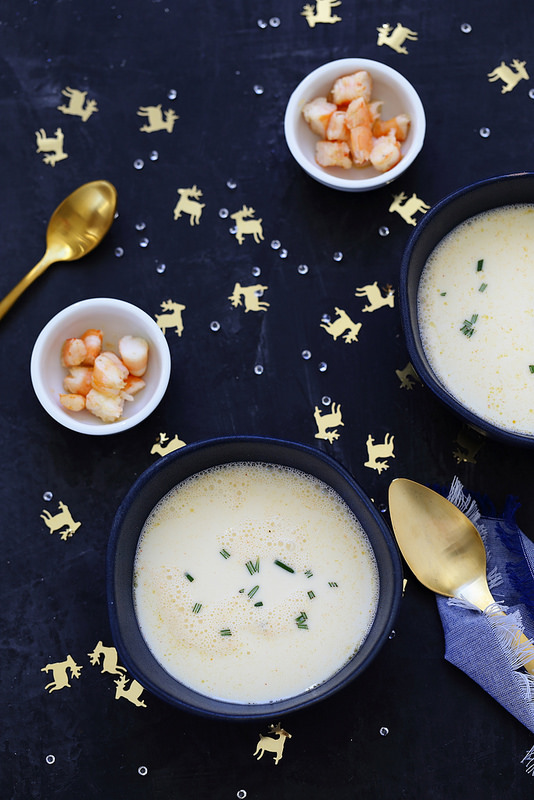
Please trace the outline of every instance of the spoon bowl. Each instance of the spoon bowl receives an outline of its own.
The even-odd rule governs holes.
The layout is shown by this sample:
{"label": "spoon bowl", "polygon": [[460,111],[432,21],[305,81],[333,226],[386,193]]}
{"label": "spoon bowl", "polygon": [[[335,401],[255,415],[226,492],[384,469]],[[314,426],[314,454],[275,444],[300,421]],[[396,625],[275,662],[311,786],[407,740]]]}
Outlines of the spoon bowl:
{"label": "spoon bowl", "polygon": [[[398,545],[405,560],[416,578],[427,588],[441,595],[465,600],[482,611],[494,615],[505,615],[496,603],[489,589],[486,576],[486,554],[484,544],[476,527],[464,513],[446,498],[425,486],[405,478],[399,478],[392,481],[389,488],[389,502],[391,522]],[[527,671],[534,674],[534,648],[521,631],[517,630],[517,640],[528,650],[532,651],[532,659],[524,665]]]}
{"label": "spoon bowl", "polygon": [[117,203],[117,193],[115,187],[107,181],[99,180],[83,184],[67,197],[54,211],[49,221],[46,234],[46,251],[41,259],[0,303],[0,320],[28,286],[46,270],[50,265],[59,261],[76,261],[93,250],[102,240],[108,231],[113,221]]}

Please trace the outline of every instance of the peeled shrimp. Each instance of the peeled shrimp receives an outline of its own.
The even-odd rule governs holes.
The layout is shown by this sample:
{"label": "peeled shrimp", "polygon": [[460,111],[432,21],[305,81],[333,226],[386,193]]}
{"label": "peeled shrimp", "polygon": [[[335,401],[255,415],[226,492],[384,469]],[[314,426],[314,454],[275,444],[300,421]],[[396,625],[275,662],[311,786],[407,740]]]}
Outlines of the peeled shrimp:
{"label": "peeled shrimp", "polygon": [[67,393],[85,396],[89,392],[92,387],[92,370],[89,366],[73,366],[69,368],[69,373],[65,377],[63,382],[64,388]]}
{"label": "peeled shrimp", "polygon": [[67,410],[71,411],[78,412],[84,409],[86,405],[85,397],[79,394],[75,393],[65,393],[59,395],[60,402]]}
{"label": "peeled shrimp", "polygon": [[353,100],[359,97],[363,97],[368,103],[371,99],[372,83],[370,74],[364,69],[353,74],[336,79],[331,92],[332,102],[338,105],[349,103]]}
{"label": "peeled shrimp", "polygon": [[92,388],[85,399],[86,409],[106,423],[117,421],[122,416],[124,404],[124,400],[120,395],[112,396],[104,393]]}
{"label": "peeled shrimp", "polygon": [[146,372],[148,361],[148,343],[144,338],[129,335],[125,335],[119,340],[118,347],[121,359],[128,369],[130,374],[140,378]]}
{"label": "peeled shrimp", "polygon": [[103,331],[96,329],[88,329],[81,337],[86,347],[86,355],[83,361],[83,365],[88,366],[93,366],[95,359],[100,353],[102,349],[103,335]]}
{"label": "peeled shrimp", "polygon": [[344,168],[373,166],[378,172],[387,172],[403,158],[400,143],[407,139],[411,120],[407,114],[399,114],[387,120],[381,120],[383,101],[371,100],[372,90],[372,77],[367,71],[360,71],[336,80],[328,97],[317,97],[305,105],[302,113],[311,130],[321,137],[315,148],[315,159],[321,167],[340,167]]}
{"label": "peeled shrimp", "polygon": [[386,172],[396,165],[401,160],[401,150],[399,142],[395,138],[394,134],[390,133],[389,135],[380,137],[376,140],[370,154],[370,160],[375,169],[381,172]]}
{"label": "peeled shrimp", "polygon": [[130,374],[127,379],[123,390],[121,394],[123,399],[129,401],[133,400],[135,394],[136,394],[146,385],[144,380],[141,378]]}
{"label": "peeled shrimp", "polygon": [[105,351],[100,354],[95,360],[92,377],[92,388],[103,394],[110,396],[118,396],[124,388],[129,372],[127,367],[123,363],[118,356],[111,352]]}
{"label": "peeled shrimp", "polygon": [[61,355],[61,364],[65,367],[77,366],[81,364],[87,353],[87,348],[82,338],[67,338],[62,346]]}

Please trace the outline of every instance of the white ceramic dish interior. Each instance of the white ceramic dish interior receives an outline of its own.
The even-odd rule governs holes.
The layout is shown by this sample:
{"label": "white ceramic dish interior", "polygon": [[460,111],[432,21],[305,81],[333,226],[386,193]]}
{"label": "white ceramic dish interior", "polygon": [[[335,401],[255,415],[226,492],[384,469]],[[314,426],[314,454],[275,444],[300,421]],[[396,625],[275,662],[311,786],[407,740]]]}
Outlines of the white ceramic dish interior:
{"label": "white ceramic dish interior", "polygon": [[[397,178],[411,165],[423,146],[426,128],[426,121],[423,105],[415,89],[400,73],[388,66],[373,60],[357,58],[346,58],[327,63],[308,74],[292,93],[286,109],[284,124],[286,141],[290,151],[297,162],[312,178],[329,187],[344,191],[355,192],[372,190],[388,184]],[[328,95],[336,79],[364,69],[370,73],[373,83],[372,99],[383,101],[381,117],[385,120],[401,113],[408,113],[411,121],[408,137],[402,145],[402,160],[387,173],[379,173],[372,167],[345,169],[338,167],[327,169],[319,166],[315,159],[315,147],[319,138],[309,127],[302,114],[303,105],[315,98]]]}
{"label": "white ceramic dish interior", "polygon": [[[170,377],[171,360],[169,348],[164,334],[151,317],[139,308],[125,301],[112,298],[90,298],[76,303],[66,308],[53,317],[43,329],[37,339],[32,352],[30,367],[31,378],[34,390],[41,404],[51,417],[67,428],[77,432],[92,435],[107,435],[120,432],[133,427],[146,418],[157,406],[165,393]],[[149,364],[143,379],[147,385],[130,401],[125,403],[123,417],[116,422],[106,423],[87,411],[71,412],[65,409],[59,401],[59,394],[64,392],[63,380],[67,372],[60,362],[60,352],[65,339],[79,336],[89,328],[101,329],[104,335],[103,348],[118,353],[118,342],[122,335],[142,336],[149,342]]]}

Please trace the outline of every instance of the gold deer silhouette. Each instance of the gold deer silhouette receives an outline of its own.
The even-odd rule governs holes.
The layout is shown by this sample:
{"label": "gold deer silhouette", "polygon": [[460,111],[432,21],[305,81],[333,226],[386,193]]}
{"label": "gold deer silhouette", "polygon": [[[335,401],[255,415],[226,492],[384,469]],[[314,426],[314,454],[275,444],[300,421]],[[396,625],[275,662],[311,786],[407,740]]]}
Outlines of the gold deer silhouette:
{"label": "gold deer silhouette", "polygon": [[141,684],[132,679],[128,685],[126,675],[121,675],[118,679],[114,681],[116,687],[115,696],[116,701],[123,698],[135,705],[139,707],[146,707],[146,704],[140,697],[144,690]]}
{"label": "gold deer silhouette", "polygon": [[62,540],[66,540],[74,534],[81,526],[81,522],[75,522],[68,507],[60,500],[58,504],[59,511],[53,516],[48,510],[44,509],[40,515],[49,529],[50,533],[60,532],[60,536]]}
{"label": "gold deer silhouette", "polygon": [[180,218],[183,212],[190,215],[190,225],[199,224],[201,213],[206,204],[197,202],[202,195],[202,191],[194,184],[191,188],[179,188],[177,191],[180,196],[180,198],[174,209],[174,220]]}
{"label": "gold deer silhouette", "polygon": [[376,470],[380,475],[383,470],[389,469],[389,465],[386,459],[395,457],[393,450],[394,437],[387,432],[383,443],[379,444],[374,444],[374,439],[369,433],[366,443],[368,454],[368,461],[363,465]]}
{"label": "gold deer silhouette", "polygon": [[87,93],[67,87],[62,90],[62,94],[69,99],[68,105],[60,105],[56,108],[67,115],[79,116],[85,123],[93,113],[98,111],[97,102],[93,99],[86,101]]}
{"label": "gold deer silhouette", "polygon": [[139,107],[137,111],[137,115],[148,118],[148,123],[141,126],[140,131],[149,133],[157,131],[165,130],[169,133],[172,133],[175,121],[180,118],[171,108],[162,113],[161,103],[156,106]]}
{"label": "gold deer silhouette", "polygon": [[333,403],[331,412],[323,414],[320,408],[315,405],[314,413],[314,417],[318,430],[314,437],[329,441],[331,444],[340,437],[337,429],[338,426],[343,426],[342,416],[340,404]]}
{"label": "gold deer silhouette", "polygon": [[360,297],[367,297],[369,303],[361,310],[364,312],[373,312],[384,306],[394,307],[394,293],[392,289],[388,288],[384,297],[376,281],[374,283],[357,288],[355,292],[355,296]]}
{"label": "gold deer silhouette", "polygon": [[289,733],[282,728],[279,722],[275,727],[272,723],[269,727],[269,732],[267,736],[260,735],[256,749],[253,755],[256,756],[258,761],[266,751],[274,753],[274,761],[277,765],[283,756],[283,751],[286,739],[293,737]]}
{"label": "gold deer silhouette", "polygon": [[400,381],[400,387],[405,389],[410,390],[415,386],[415,382],[421,382],[421,380],[417,374],[411,362],[407,362],[409,363],[401,370],[395,370],[395,372]]}
{"label": "gold deer silhouette", "polygon": [[262,219],[252,219],[255,213],[254,208],[243,205],[241,209],[230,216],[236,223],[236,229],[235,234],[239,244],[243,243],[245,235],[252,235],[257,244],[263,239]]}
{"label": "gold deer silhouette", "polygon": [[316,0],[315,6],[312,4],[306,4],[301,13],[305,18],[311,28],[315,27],[316,24],[321,23],[331,24],[341,21],[341,17],[337,15],[332,15],[332,9],[341,5],[341,0]]}
{"label": "gold deer silhouette", "polygon": [[416,221],[413,215],[418,212],[426,213],[431,207],[417,197],[415,193],[408,199],[406,193],[402,192],[400,194],[392,196],[395,197],[389,208],[389,212],[396,212],[409,224],[416,226]]}
{"label": "gold deer silhouette", "polygon": [[358,342],[358,334],[363,324],[353,322],[346,312],[342,309],[335,307],[335,311],[337,319],[333,321],[321,323],[321,327],[325,330],[336,340],[341,336],[346,343]]}
{"label": "gold deer silhouette", "polygon": [[175,302],[170,299],[159,304],[166,313],[162,314],[156,314],[155,319],[161,330],[165,333],[167,329],[174,328],[178,336],[181,336],[183,330],[182,311],[186,309],[186,306]]}
{"label": "gold deer silhouette", "polygon": [[186,445],[186,443],[179,439],[178,435],[175,435],[170,441],[165,432],[161,432],[156,442],[152,447],[150,453],[154,454],[158,453],[161,457]]}
{"label": "gold deer silhouette", "polygon": [[43,128],[35,132],[37,147],[36,153],[44,152],[49,154],[43,157],[44,163],[53,167],[58,162],[67,158],[68,154],[65,153],[63,148],[64,142],[64,135],[61,128],[57,128],[53,137],[48,137],[45,130]]}
{"label": "gold deer silhouette", "polygon": [[417,41],[418,37],[417,33],[405,27],[398,23],[394,29],[388,22],[377,28],[378,33],[377,46],[387,45],[399,54],[408,54],[407,48],[403,46],[406,40],[413,41]]}
{"label": "gold deer silhouette", "polygon": [[455,440],[456,447],[453,452],[453,457],[457,463],[468,463],[477,464],[476,457],[484,442],[484,438],[468,426],[462,426]]}
{"label": "gold deer silhouette", "polygon": [[101,673],[118,674],[126,672],[126,669],[118,664],[118,655],[115,647],[104,646],[101,640],[99,641],[91,653],[88,653],[91,665],[94,666],[100,665],[100,657],[103,656],[103,660],[102,664]]}
{"label": "gold deer silhouette", "polygon": [[268,290],[268,286],[259,284],[247,286],[243,286],[237,281],[234,286],[233,293],[228,297],[234,308],[242,305],[241,296],[244,300],[245,312],[252,311],[266,311],[270,304],[260,299],[264,291]]}
{"label": "gold deer silhouette", "polygon": [[506,65],[504,61],[491,72],[487,74],[489,81],[494,82],[498,80],[502,80],[504,84],[501,89],[501,93],[506,93],[511,91],[518,84],[520,80],[524,79],[528,80],[529,76],[525,68],[526,62],[513,59],[510,66]]}
{"label": "gold deer silhouette", "polygon": [[79,679],[82,666],[76,664],[70,653],[64,661],[48,664],[40,670],[47,673],[52,672],[53,680],[45,686],[45,690],[51,692],[72,686],[69,682],[69,671],[71,678]]}

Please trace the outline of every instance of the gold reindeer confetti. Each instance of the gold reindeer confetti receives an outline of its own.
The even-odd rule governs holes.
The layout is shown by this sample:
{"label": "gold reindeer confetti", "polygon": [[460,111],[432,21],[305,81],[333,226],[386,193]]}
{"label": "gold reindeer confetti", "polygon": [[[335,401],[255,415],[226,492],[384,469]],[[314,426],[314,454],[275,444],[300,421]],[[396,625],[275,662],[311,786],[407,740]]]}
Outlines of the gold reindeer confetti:
{"label": "gold reindeer confetti", "polygon": [[408,54],[408,50],[404,45],[405,41],[418,41],[418,36],[417,32],[411,30],[398,22],[394,29],[389,23],[385,23],[377,28],[378,35],[377,44],[379,46],[387,45],[396,52],[400,54]]}
{"label": "gold reindeer confetti", "polygon": [[69,673],[71,678],[80,678],[80,673],[83,667],[75,662],[70,653],[63,661],[48,664],[40,670],[46,673],[51,672],[53,680],[45,686],[45,690],[50,693],[66,688],[72,688],[69,679]]}
{"label": "gold reindeer confetti", "polygon": [[65,104],[57,106],[58,110],[67,115],[79,116],[83,122],[87,121],[93,113],[99,111],[95,99],[87,100],[87,93],[67,86],[61,93],[68,98],[68,105]]}
{"label": "gold reindeer confetti", "polygon": [[60,538],[64,541],[71,537],[81,527],[81,522],[75,522],[68,507],[60,500],[58,503],[58,512],[53,516],[48,510],[44,509],[40,515],[49,529],[49,533],[60,533]]}
{"label": "gold reindeer confetti", "polygon": [[390,467],[386,459],[395,458],[394,451],[394,436],[388,433],[386,433],[383,443],[376,444],[374,439],[369,433],[366,443],[368,454],[368,459],[364,464],[364,466],[375,469],[379,474]]}
{"label": "gold reindeer confetti", "polygon": [[270,723],[268,735],[260,735],[256,749],[253,755],[257,757],[257,761],[261,758],[265,752],[272,752],[275,765],[277,765],[283,756],[283,752],[286,739],[292,738],[292,735],[283,729],[280,723],[276,725]]}
{"label": "gold reindeer confetti", "polygon": [[409,199],[403,191],[399,194],[394,196],[393,201],[389,207],[389,212],[396,212],[409,224],[414,226],[417,224],[414,215],[419,212],[426,213],[431,207],[423,201],[414,193]]}
{"label": "gold reindeer confetti", "polygon": [[316,0],[315,4],[306,4],[303,8],[301,15],[304,16],[310,28],[314,28],[318,24],[333,24],[343,20],[338,14],[332,14],[332,8],[341,6],[341,0]]}
{"label": "gold reindeer confetti", "polygon": [[190,225],[192,226],[199,223],[203,208],[206,204],[197,202],[202,195],[202,191],[195,185],[189,188],[179,188],[177,191],[180,196],[180,198],[174,209],[174,220],[179,219],[183,213],[189,215]]}
{"label": "gold reindeer confetti", "polygon": [[137,109],[137,115],[147,118],[148,122],[139,128],[140,131],[150,133],[158,131],[165,131],[172,133],[175,121],[180,118],[171,108],[163,112],[161,104],[154,106],[142,106]]}
{"label": "gold reindeer confetti", "polygon": [[178,435],[175,435],[170,441],[167,434],[163,432],[160,432],[158,438],[152,447],[150,453],[152,454],[159,454],[161,457],[186,445],[186,443],[179,439]]}
{"label": "gold reindeer confetti", "polygon": [[242,244],[246,235],[252,235],[255,242],[258,243],[264,239],[262,224],[262,219],[254,219],[255,212],[254,208],[243,205],[241,209],[230,215],[231,219],[235,220],[235,235],[239,244]]}
{"label": "gold reindeer confetti", "polygon": [[101,640],[100,640],[95,647],[92,652],[88,653],[91,666],[100,666],[100,659],[103,655],[103,660],[101,666],[101,673],[117,674],[119,675],[126,672],[126,669],[122,666],[118,664],[118,654],[116,648],[111,646],[104,646]]}
{"label": "gold reindeer confetti", "polygon": [[408,362],[406,366],[401,370],[395,370],[395,373],[399,379],[400,383],[400,388],[410,390],[414,387],[416,381],[417,382],[421,383],[421,380],[417,374],[411,362]]}
{"label": "gold reindeer confetti", "polygon": [[160,306],[165,313],[155,315],[155,319],[157,324],[163,332],[166,333],[167,329],[174,329],[178,336],[181,336],[183,329],[182,312],[186,309],[185,305],[175,302],[170,299],[161,303]]}
{"label": "gold reindeer confetti", "polygon": [[335,341],[341,336],[345,343],[349,343],[358,342],[358,334],[362,326],[361,322],[355,323],[343,309],[335,307],[335,311],[337,319],[327,322],[322,322],[321,326]]}
{"label": "gold reindeer confetti", "polygon": [[358,287],[355,292],[355,297],[366,297],[369,303],[361,310],[364,312],[373,312],[385,306],[394,307],[394,292],[391,286],[386,287],[386,294],[383,296],[376,280],[373,284],[369,284],[362,287]]}
{"label": "gold reindeer confetti", "polygon": [[237,281],[234,286],[233,293],[228,298],[235,309],[243,304],[241,298],[244,300],[244,308],[245,312],[252,311],[266,311],[270,304],[268,302],[260,300],[264,292],[268,290],[268,286],[259,284],[243,286]]}
{"label": "gold reindeer confetti", "polygon": [[55,132],[54,136],[47,136],[46,131],[42,128],[35,132],[37,148],[35,153],[48,153],[43,158],[44,163],[53,167],[58,162],[68,158],[68,154],[64,152],[64,135],[62,129],[58,127]]}
{"label": "gold reindeer confetti", "polygon": [[520,80],[528,80],[529,76],[525,67],[527,62],[513,59],[510,65],[505,64],[502,60],[500,65],[487,74],[489,82],[494,82],[500,80],[504,83],[501,88],[501,93],[507,93],[513,90]]}
{"label": "gold reindeer confetti", "polygon": [[454,442],[457,446],[453,451],[453,457],[457,463],[468,463],[477,464],[476,457],[484,442],[484,437],[479,434],[469,427],[464,424],[458,433]]}
{"label": "gold reindeer confetti", "polygon": [[315,406],[314,413],[314,417],[317,428],[317,432],[315,438],[323,439],[331,443],[339,438],[339,433],[337,428],[343,425],[341,408],[340,404],[332,403],[331,411],[327,413],[323,413],[319,407]]}

